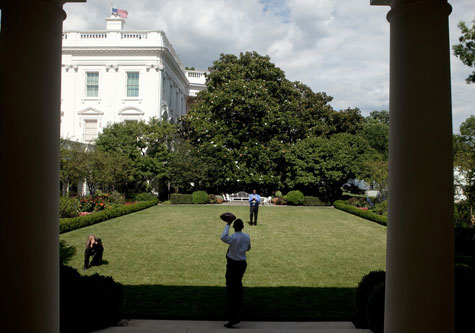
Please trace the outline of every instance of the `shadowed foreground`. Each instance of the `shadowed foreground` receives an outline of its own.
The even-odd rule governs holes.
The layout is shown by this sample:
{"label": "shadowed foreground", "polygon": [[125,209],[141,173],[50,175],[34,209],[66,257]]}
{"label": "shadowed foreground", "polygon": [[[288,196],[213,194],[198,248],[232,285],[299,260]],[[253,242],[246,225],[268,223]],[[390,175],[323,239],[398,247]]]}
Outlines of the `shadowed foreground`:
{"label": "shadowed foreground", "polygon": [[[241,320],[283,321],[287,320],[298,321],[332,321],[349,320],[353,317],[355,288],[319,288],[297,287],[245,287],[244,294],[244,307]],[[227,320],[226,287],[142,285],[136,286],[124,285],[125,295],[125,309],[124,318],[161,319]]]}

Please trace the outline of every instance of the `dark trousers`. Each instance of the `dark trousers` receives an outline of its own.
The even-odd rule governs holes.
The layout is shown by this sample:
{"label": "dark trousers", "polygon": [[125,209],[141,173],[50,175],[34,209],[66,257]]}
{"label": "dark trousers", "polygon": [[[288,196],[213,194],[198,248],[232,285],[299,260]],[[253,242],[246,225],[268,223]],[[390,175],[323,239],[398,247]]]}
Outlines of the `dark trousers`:
{"label": "dark trousers", "polygon": [[[257,224],[258,210],[258,206],[250,206],[250,221],[251,225],[252,223]],[[253,220],[253,216],[254,218],[254,223]]]}
{"label": "dark trousers", "polygon": [[242,306],[243,298],[243,291],[242,278],[244,274],[247,267],[247,261],[237,261],[227,257],[226,276],[226,283],[228,299],[229,307],[229,321],[233,323],[238,323],[240,320],[240,315]]}
{"label": "dark trousers", "polygon": [[[85,251],[84,268],[86,269],[90,266],[97,266],[102,264],[103,250],[104,252],[102,245],[95,245],[93,248],[89,247],[90,246],[86,247]],[[91,262],[89,265],[89,260],[91,256],[92,258]]]}

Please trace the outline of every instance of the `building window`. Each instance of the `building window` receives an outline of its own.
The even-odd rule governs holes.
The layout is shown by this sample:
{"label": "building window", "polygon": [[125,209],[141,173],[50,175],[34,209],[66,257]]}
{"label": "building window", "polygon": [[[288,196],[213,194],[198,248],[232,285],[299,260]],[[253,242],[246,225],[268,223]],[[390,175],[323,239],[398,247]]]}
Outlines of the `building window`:
{"label": "building window", "polygon": [[98,134],[97,119],[86,119],[84,125],[84,141],[88,143],[89,143],[97,138]]}
{"label": "building window", "polygon": [[139,72],[128,72],[127,75],[127,97],[138,97],[139,95]]}
{"label": "building window", "polygon": [[98,97],[99,83],[99,73],[97,72],[87,72],[86,75],[86,97]]}

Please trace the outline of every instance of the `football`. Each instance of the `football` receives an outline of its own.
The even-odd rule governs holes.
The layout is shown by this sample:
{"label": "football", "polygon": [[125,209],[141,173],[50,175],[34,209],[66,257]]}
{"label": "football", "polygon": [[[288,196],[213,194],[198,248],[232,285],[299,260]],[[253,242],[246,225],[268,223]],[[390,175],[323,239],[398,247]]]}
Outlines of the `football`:
{"label": "football", "polygon": [[236,217],[233,213],[227,212],[222,214],[221,213],[220,217],[223,221],[229,223],[229,222],[233,222],[236,218]]}

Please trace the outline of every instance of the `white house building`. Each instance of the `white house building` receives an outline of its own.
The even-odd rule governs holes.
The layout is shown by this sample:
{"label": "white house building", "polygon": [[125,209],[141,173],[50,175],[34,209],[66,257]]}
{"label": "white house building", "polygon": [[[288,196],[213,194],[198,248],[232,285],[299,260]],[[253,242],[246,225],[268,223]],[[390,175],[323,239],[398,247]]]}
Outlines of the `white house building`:
{"label": "white house building", "polygon": [[61,106],[61,138],[87,143],[91,143],[107,124],[128,120],[147,120],[153,117],[174,122],[186,113],[190,100],[201,90],[205,89],[205,71],[186,70],[163,31],[137,31],[123,30],[126,19],[114,16],[106,18],[106,30],[96,31],[63,31],[62,57]]}

